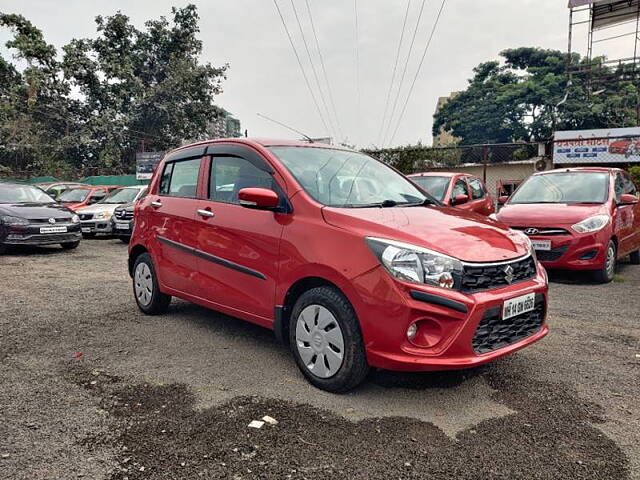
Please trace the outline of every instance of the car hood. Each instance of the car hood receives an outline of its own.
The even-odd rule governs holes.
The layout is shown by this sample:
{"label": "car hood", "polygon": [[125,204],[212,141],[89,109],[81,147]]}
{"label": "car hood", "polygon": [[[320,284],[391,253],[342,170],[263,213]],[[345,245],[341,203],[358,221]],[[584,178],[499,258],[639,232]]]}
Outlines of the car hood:
{"label": "car hood", "polygon": [[571,225],[595,215],[609,213],[607,204],[586,204],[582,205],[572,204],[506,204],[497,215],[498,220],[512,226],[531,227],[551,227],[555,225]]}
{"label": "car hood", "polygon": [[57,203],[20,203],[18,204],[0,204],[0,215],[6,215],[30,219],[57,218],[68,218],[74,214],[64,206]]}
{"label": "car hood", "polygon": [[76,211],[78,213],[94,213],[92,214],[103,212],[108,212],[113,213],[115,209],[122,204],[95,204],[85,207],[81,208]]}
{"label": "car hood", "polygon": [[357,209],[347,209],[324,207],[323,214],[326,222],[334,226],[358,232],[364,237],[371,236],[395,240],[425,247],[467,262],[489,262],[506,260],[524,256],[529,252],[527,240],[519,233],[510,230],[504,225],[479,215],[448,207],[369,208]]}

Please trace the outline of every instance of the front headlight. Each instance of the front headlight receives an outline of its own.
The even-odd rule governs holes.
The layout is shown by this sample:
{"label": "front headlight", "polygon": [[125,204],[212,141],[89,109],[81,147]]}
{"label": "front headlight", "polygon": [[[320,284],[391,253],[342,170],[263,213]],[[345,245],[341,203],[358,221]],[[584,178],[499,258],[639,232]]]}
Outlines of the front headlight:
{"label": "front headlight", "polygon": [[99,212],[95,214],[94,218],[97,219],[110,219],[112,215],[112,213],[107,211],[102,211],[104,212]]}
{"label": "front headlight", "polygon": [[395,241],[371,237],[366,237],[366,243],[388,272],[395,277],[401,280],[414,283],[420,283],[450,289],[454,288],[456,277],[462,276],[463,266],[460,260],[422,247]]}
{"label": "front headlight", "polygon": [[579,233],[590,233],[598,231],[605,227],[610,221],[610,216],[605,214],[597,215],[586,219],[571,226],[571,228],[575,231]]}
{"label": "front headlight", "polygon": [[0,223],[7,225],[27,225],[30,223],[27,219],[19,217],[9,216],[0,216]]}
{"label": "front headlight", "polygon": [[73,215],[72,218],[72,223],[74,223],[75,224],[80,222],[80,219],[78,215]]}

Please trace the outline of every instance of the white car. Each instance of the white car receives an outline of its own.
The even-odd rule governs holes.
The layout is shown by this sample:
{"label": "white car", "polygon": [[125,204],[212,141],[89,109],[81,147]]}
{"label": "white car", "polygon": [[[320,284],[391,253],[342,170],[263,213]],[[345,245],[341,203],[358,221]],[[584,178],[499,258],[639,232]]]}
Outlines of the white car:
{"label": "white car", "polygon": [[115,210],[118,206],[136,201],[146,193],[147,185],[141,185],[139,186],[124,187],[116,190],[99,202],[89,206],[80,209],[76,212],[80,219],[81,225],[81,229],[83,237],[94,237],[97,233],[112,234],[112,225],[111,218]]}

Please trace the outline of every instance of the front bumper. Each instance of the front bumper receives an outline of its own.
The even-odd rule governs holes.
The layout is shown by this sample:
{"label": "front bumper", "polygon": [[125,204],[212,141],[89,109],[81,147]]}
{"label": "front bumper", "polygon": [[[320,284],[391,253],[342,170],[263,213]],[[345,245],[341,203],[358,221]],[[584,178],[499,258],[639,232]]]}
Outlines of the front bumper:
{"label": "front bumper", "polygon": [[[368,361],[371,366],[396,371],[426,371],[470,368],[486,363],[521,349],[547,335],[548,327],[546,323],[547,305],[547,277],[544,268],[539,266],[534,278],[501,288],[470,294],[395,281],[381,266],[355,279],[356,288],[363,301],[357,308],[365,342]],[[509,329],[516,328],[530,320],[519,315],[502,321],[502,310],[505,300],[534,293],[539,314],[535,326],[511,334]],[[407,339],[406,331],[415,322],[419,323],[419,345]],[[490,328],[498,335],[506,334],[499,338],[487,341],[487,321],[493,322]],[[425,295],[415,295],[418,291]]]}
{"label": "front bumper", "polygon": [[12,225],[7,228],[0,243],[7,245],[50,245],[64,243],[70,243],[78,241],[82,238],[79,224],[57,224],[56,227],[61,228],[66,228],[66,232],[60,232],[42,233],[41,228],[51,228],[51,226],[43,224],[33,224],[29,225]]}
{"label": "front bumper", "polygon": [[101,219],[81,220],[80,224],[82,233],[94,233],[111,234],[113,229],[112,230],[112,226],[111,217],[106,219]]}
{"label": "front bumper", "polygon": [[585,234],[571,233],[564,235],[543,236],[539,235],[530,236],[531,240],[545,240],[551,242],[551,250],[547,251],[537,251],[539,261],[548,269],[591,270],[595,270],[600,268],[604,265],[606,254],[606,250],[611,236],[609,230],[606,228],[597,232]]}
{"label": "front bumper", "polygon": [[112,217],[111,222],[111,226],[113,234],[117,236],[123,236],[128,237],[132,235],[133,229],[133,220],[122,220]]}

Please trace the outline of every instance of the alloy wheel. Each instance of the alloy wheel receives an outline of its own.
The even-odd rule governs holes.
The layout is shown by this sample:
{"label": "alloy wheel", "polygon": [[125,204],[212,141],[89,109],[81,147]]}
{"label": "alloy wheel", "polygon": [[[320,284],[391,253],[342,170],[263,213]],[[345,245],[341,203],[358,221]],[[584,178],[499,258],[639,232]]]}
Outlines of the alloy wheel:
{"label": "alloy wheel", "polygon": [[344,337],[338,322],[333,314],[326,308],[320,305],[309,305],[300,312],[296,322],[296,334],[295,334],[297,350],[307,370],[314,375],[321,378],[329,378],[335,375],[341,368],[344,357]]}
{"label": "alloy wheel", "polygon": [[606,264],[606,270],[608,278],[613,278],[615,271],[615,247],[611,244],[610,244],[607,251]]}

